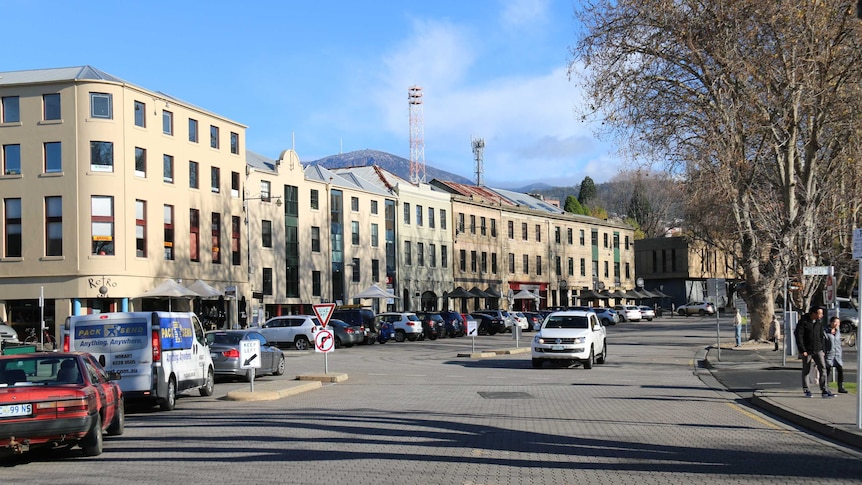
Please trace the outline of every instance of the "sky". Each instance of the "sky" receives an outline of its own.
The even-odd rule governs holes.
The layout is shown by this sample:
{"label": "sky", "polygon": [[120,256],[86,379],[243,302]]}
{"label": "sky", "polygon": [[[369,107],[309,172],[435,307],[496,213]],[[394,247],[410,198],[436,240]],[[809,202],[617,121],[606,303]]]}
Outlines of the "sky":
{"label": "sky", "polygon": [[0,59],[0,71],[90,65],[148,90],[160,91],[245,125],[247,149],[275,160],[283,149],[295,148],[301,160],[310,161],[345,152],[372,148],[410,159],[409,86],[422,86],[425,164],[476,180],[471,138],[484,138],[484,182],[491,187],[516,187],[542,182],[555,186],[577,185],[588,175],[597,183],[608,181],[622,168],[614,147],[596,137],[591,126],[578,120],[574,108],[583,104],[580,88],[567,77],[567,67],[577,28],[572,0],[321,0],[187,1],[53,0],[0,0],[5,48]]}

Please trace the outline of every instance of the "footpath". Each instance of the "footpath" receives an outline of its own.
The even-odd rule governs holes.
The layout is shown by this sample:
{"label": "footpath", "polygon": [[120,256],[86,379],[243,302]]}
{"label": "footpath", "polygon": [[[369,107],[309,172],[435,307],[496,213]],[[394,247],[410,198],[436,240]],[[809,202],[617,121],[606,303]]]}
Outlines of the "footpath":
{"label": "footpath", "polygon": [[[721,346],[719,359],[717,347],[706,348],[697,358],[701,366],[707,369],[718,381],[723,382],[723,373],[746,371],[750,378],[751,396],[740,395],[753,405],[787,421],[832,439],[862,449],[862,432],[857,425],[857,394],[838,394],[832,399],[821,399],[819,388],[812,386],[813,398],[807,398],[802,394],[801,380],[802,362],[794,356],[784,357],[781,351],[773,351],[773,344],[748,342],[739,347]],[[855,354],[851,362],[845,353],[845,382],[855,382],[856,370]],[[775,379],[780,371],[784,379]]]}

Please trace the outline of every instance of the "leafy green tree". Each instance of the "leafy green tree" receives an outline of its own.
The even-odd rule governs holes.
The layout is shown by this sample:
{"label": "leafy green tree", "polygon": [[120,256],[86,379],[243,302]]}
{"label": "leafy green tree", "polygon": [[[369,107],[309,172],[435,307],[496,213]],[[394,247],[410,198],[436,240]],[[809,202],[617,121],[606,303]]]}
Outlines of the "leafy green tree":
{"label": "leafy green tree", "polygon": [[583,208],[578,201],[576,197],[570,195],[566,197],[564,207],[564,211],[575,214],[583,214],[584,212]]}
{"label": "leafy green tree", "polygon": [[594,182],[592,178],[587,175],[582,182],[580,188],[577,200],[583,206],[587,206],[592,201],[596,199],[597,193],[596,187]]}

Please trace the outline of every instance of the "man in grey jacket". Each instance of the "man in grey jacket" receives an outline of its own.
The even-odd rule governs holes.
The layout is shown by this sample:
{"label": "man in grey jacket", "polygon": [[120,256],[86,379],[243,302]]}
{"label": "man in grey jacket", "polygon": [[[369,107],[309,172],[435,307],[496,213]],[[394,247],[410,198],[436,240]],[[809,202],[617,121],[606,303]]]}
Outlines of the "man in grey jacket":
{"label": "man in grey jacket", "polygon": [[840,327],[840,319],[834,316],[829,319],[829,324],[825,330],[825,339],[824,344],[826,371],[828,376],[831,372],[832,367],[836,370],[836,377],[839,393],[848,393],[844,387],[843,368],[843,356]]}
{"label": "man in grey jacket", "polygon": [[806,315],[801,318],[795,329],[795,335],[797,346],[803,361],[802,378],[803,391],[806,397],[813,397],[809,387],[810,372],[812,363],[816,366],[818,376],[818,381],[823,399],[835,397],[827,388],[827,376],[825,367],[824,348],[824,337],[822,321],[824,313],[821,307],[812,307]]}

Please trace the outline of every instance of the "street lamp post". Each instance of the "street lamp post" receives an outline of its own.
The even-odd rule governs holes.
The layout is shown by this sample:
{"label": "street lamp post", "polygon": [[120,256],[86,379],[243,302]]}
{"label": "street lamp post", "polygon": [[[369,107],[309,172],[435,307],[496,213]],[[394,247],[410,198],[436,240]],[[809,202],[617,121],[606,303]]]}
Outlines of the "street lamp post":
{"label": "street lamp post", "polygon": [[[251,305],[254,298],[253,292],[254,285],[253,283],[254,279],[253,277],[254,269],[252,265],[251,248],[251,238],[250,215],[249,206],[248,202],[253,200],[268,201],[275,199],[275,206],[280,207],[283,205],[282,196],[276,196],[262,195],[250,197],[243,193],[243,199],[244,223],[246,227],[246,235],[247,242],[246,246],[247,258],[247,279],[249,284],[249,288],[252,292],[252,297],[247,304]],[[246,309],[247,315],[251,315],[254,313]]]}
{"label": "street lamp post", "polygon": [[565,307],[569,306],[568,303],[568,282],[565,280],[560,280],[559,282],[560,296],[560,300],[561,306]]}

